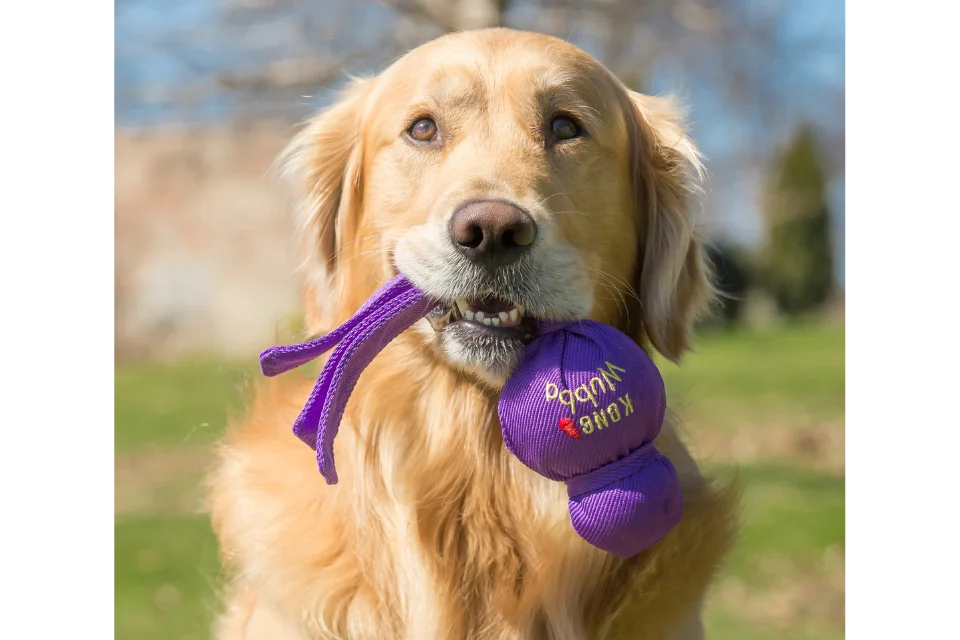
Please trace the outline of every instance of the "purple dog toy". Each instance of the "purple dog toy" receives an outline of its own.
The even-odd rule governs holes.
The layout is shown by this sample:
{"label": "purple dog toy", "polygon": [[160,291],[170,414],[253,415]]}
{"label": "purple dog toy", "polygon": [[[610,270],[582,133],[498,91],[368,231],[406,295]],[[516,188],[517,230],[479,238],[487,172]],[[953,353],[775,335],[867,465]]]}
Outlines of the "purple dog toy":
{"label": "purple dog toy", "polygon": [[[627,336],[608,325],[586,320],[566,323],[541,323],[540,335],[527,346],[516,369],[501,390],[498,411],[505,445],[523,464],[546,478],[566,482],[572,526],[585,541],[616,556],[631,557],[661,540],[677,525],[683,512],[680,483],[674,465],[652,445],[662,426],[666,405],[662,378],[652,360]],[[298,345],[271,347],[260,355],[262,373],[271,377],[305,364],[335,346],[293,428],[295,435],[316,450],[319,470],[329,485],[337,482],[332,446],[347,402],[362,371],[387,344],[438,304],[401,275],[394,278],[372,296],[351,319],[326,336]]]}

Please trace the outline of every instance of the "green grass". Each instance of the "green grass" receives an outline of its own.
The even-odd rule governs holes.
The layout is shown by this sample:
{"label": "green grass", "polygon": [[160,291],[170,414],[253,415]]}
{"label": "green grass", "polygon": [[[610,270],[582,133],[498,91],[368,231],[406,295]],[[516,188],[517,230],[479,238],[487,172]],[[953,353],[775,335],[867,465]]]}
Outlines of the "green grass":
{"label": "green grass", "polygon": [[219,571],[216,542],[206,516],[191,516],[173,517],[157,516],[144,518],[130,518],[118,517],[115,526],[115,609],[116,637],[143,640],[199,640],[209,637],[210,620],[217,605],[216,598]]}
{"label": "green grass", "polygon": [[836,325],[788,325],[774,330],[759,332],[730,331],[707,334],[695,343],[693,353],[686,356],[680,367],[658,359],[668,391],[671,406],[692,406],[699,412],[718,414],[731,411],[737,418],[769,418],[800,413],[821,419],[842,416],[844,409],[844,327]]}
{"label": "green grass", "polygon": [[786,629],[772,629],[768,626],[746,622],[741,617],[722,612],[717,614],[707,616],[707,640],[839,640],[845,637],[842,630],[824,630],[808,631],[802,628]]}
{"label": "green grass", "polygon": [[115,446],[117,451],[134,451],[160,447],[170,447],[211,443],[221,433],[226,423],[228,411],[238,409],[242,404],[244,384],[256,375],[255,363],[244,366],[215,362],[183,363],[157,363],[117,367],[115,378]]}
{"label": "green grass", "polygon": [[808,552],[819,552],[832,545],[844,543],[845,527],[845,495],[843,478],[782,466],[749,465],[740,469],[739,474],[744,490],[745,525],[741,533],[741,546],[731,556],[732,567],[740,574],[751,574],[756,567],[755,559],[768,554],[780,554],[797,558]]}
{"label": "green grass", "polygon": [[[714,459],[711,466],[722,475],[738,474],[744,489],[744,524],[740,540],[722,572],[707,611],[708,638],[726,640],[832,640],[843,637],[844,479],[842,469],[818,469],[800,455],[794,458],[753,458],[747,463]],[[702,338],[680,368],[661,362],[672,406],[693,417],[697,429],[724,428],[732,434],[759,440],[771,424],[842,429],[844,404],[844,332],[841,326],[795,325],[764,332],[712,333]],[[217,602],[218,570],[215,541],[205,516],[185,514],[178,496],[192,490],[201,469],[183,468],[183,461],[170,465],[170,476],[138,484],[132,490],[150,493],[116,518],[116,638],[207,638]],[[257,375],[255,362],[239,365],[206,362],[119,366],[116,373],[116,449],[137,475],[140,460],[177,460],[177,455],[211,443],[223,430],[229,412],[241,407],[243,384]]]}

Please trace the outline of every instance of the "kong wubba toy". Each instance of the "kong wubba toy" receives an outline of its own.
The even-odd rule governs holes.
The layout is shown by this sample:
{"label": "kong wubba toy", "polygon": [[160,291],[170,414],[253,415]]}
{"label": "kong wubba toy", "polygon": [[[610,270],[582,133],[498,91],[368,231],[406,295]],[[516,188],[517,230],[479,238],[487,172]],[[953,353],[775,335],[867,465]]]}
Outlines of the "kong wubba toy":
{"label": "kong wubba toy", "polygon": [[[571,524],[586,542],[620,557],[630,557],[659,542],[678,524],[682,514],[682,498],[678,474],[672,464],[652,443],[660,431],[666,407],[664,383],[653,361],[630,338],[610,326],[587,320],[567,322],[540,322],[538,336],[526,347],[514,372],[502,387],[497,408],[505,446],[527,467],[550,480],[566,483]],[[350,320],[325,336],[301,344],[271,347],[260,354],[261,371],[271,377],[302,365],[333,348],[304,407],[293,425],[294,434],[316,451],[319,470],[329,485],[337,482],[333,453],[333,442],[350,395],[362,371],[396,337],[439,304],[401,274],[379,289]]]}

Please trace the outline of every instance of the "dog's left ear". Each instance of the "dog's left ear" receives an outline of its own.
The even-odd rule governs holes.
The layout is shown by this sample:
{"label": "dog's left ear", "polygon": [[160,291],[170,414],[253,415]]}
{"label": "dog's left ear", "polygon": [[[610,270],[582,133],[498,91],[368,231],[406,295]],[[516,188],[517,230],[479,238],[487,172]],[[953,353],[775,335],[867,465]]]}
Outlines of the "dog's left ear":
{"label": "dog's left ear", "polygon": [[635,327],[634,334],[649,341],[662,355],[676,362],[690,346],[692,328],[695,320],[708,306],[714,293],[710,278],[710,270],[700,238],[692,202],[699,193],[703,171],[699,152],[684,131],[680,112],[671,99],[647,96],[629,90],[634,186],[640,214],[638,263],[634,280],[641,306],[640,319],[643,327]]}

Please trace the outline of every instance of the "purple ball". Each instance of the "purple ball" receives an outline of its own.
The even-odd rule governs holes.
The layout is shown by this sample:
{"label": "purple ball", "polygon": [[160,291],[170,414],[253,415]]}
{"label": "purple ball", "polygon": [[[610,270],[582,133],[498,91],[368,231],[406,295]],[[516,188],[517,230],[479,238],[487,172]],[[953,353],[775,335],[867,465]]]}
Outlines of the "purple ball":
{"label": "purple ball", "polygon": [[505,445],[527,467],[549,479],[567,483],[571,523],[579,535],[594,546],[621,557],[630,557],[659,542],[677,525],[682,515],[681,486],[674,466],[653,445],[664,418],[666,399],[663,381],[655,364],[629,337],[609,326],[588,320],[550,326],[527,347],[517,367],[500,392],[499,415]]}

